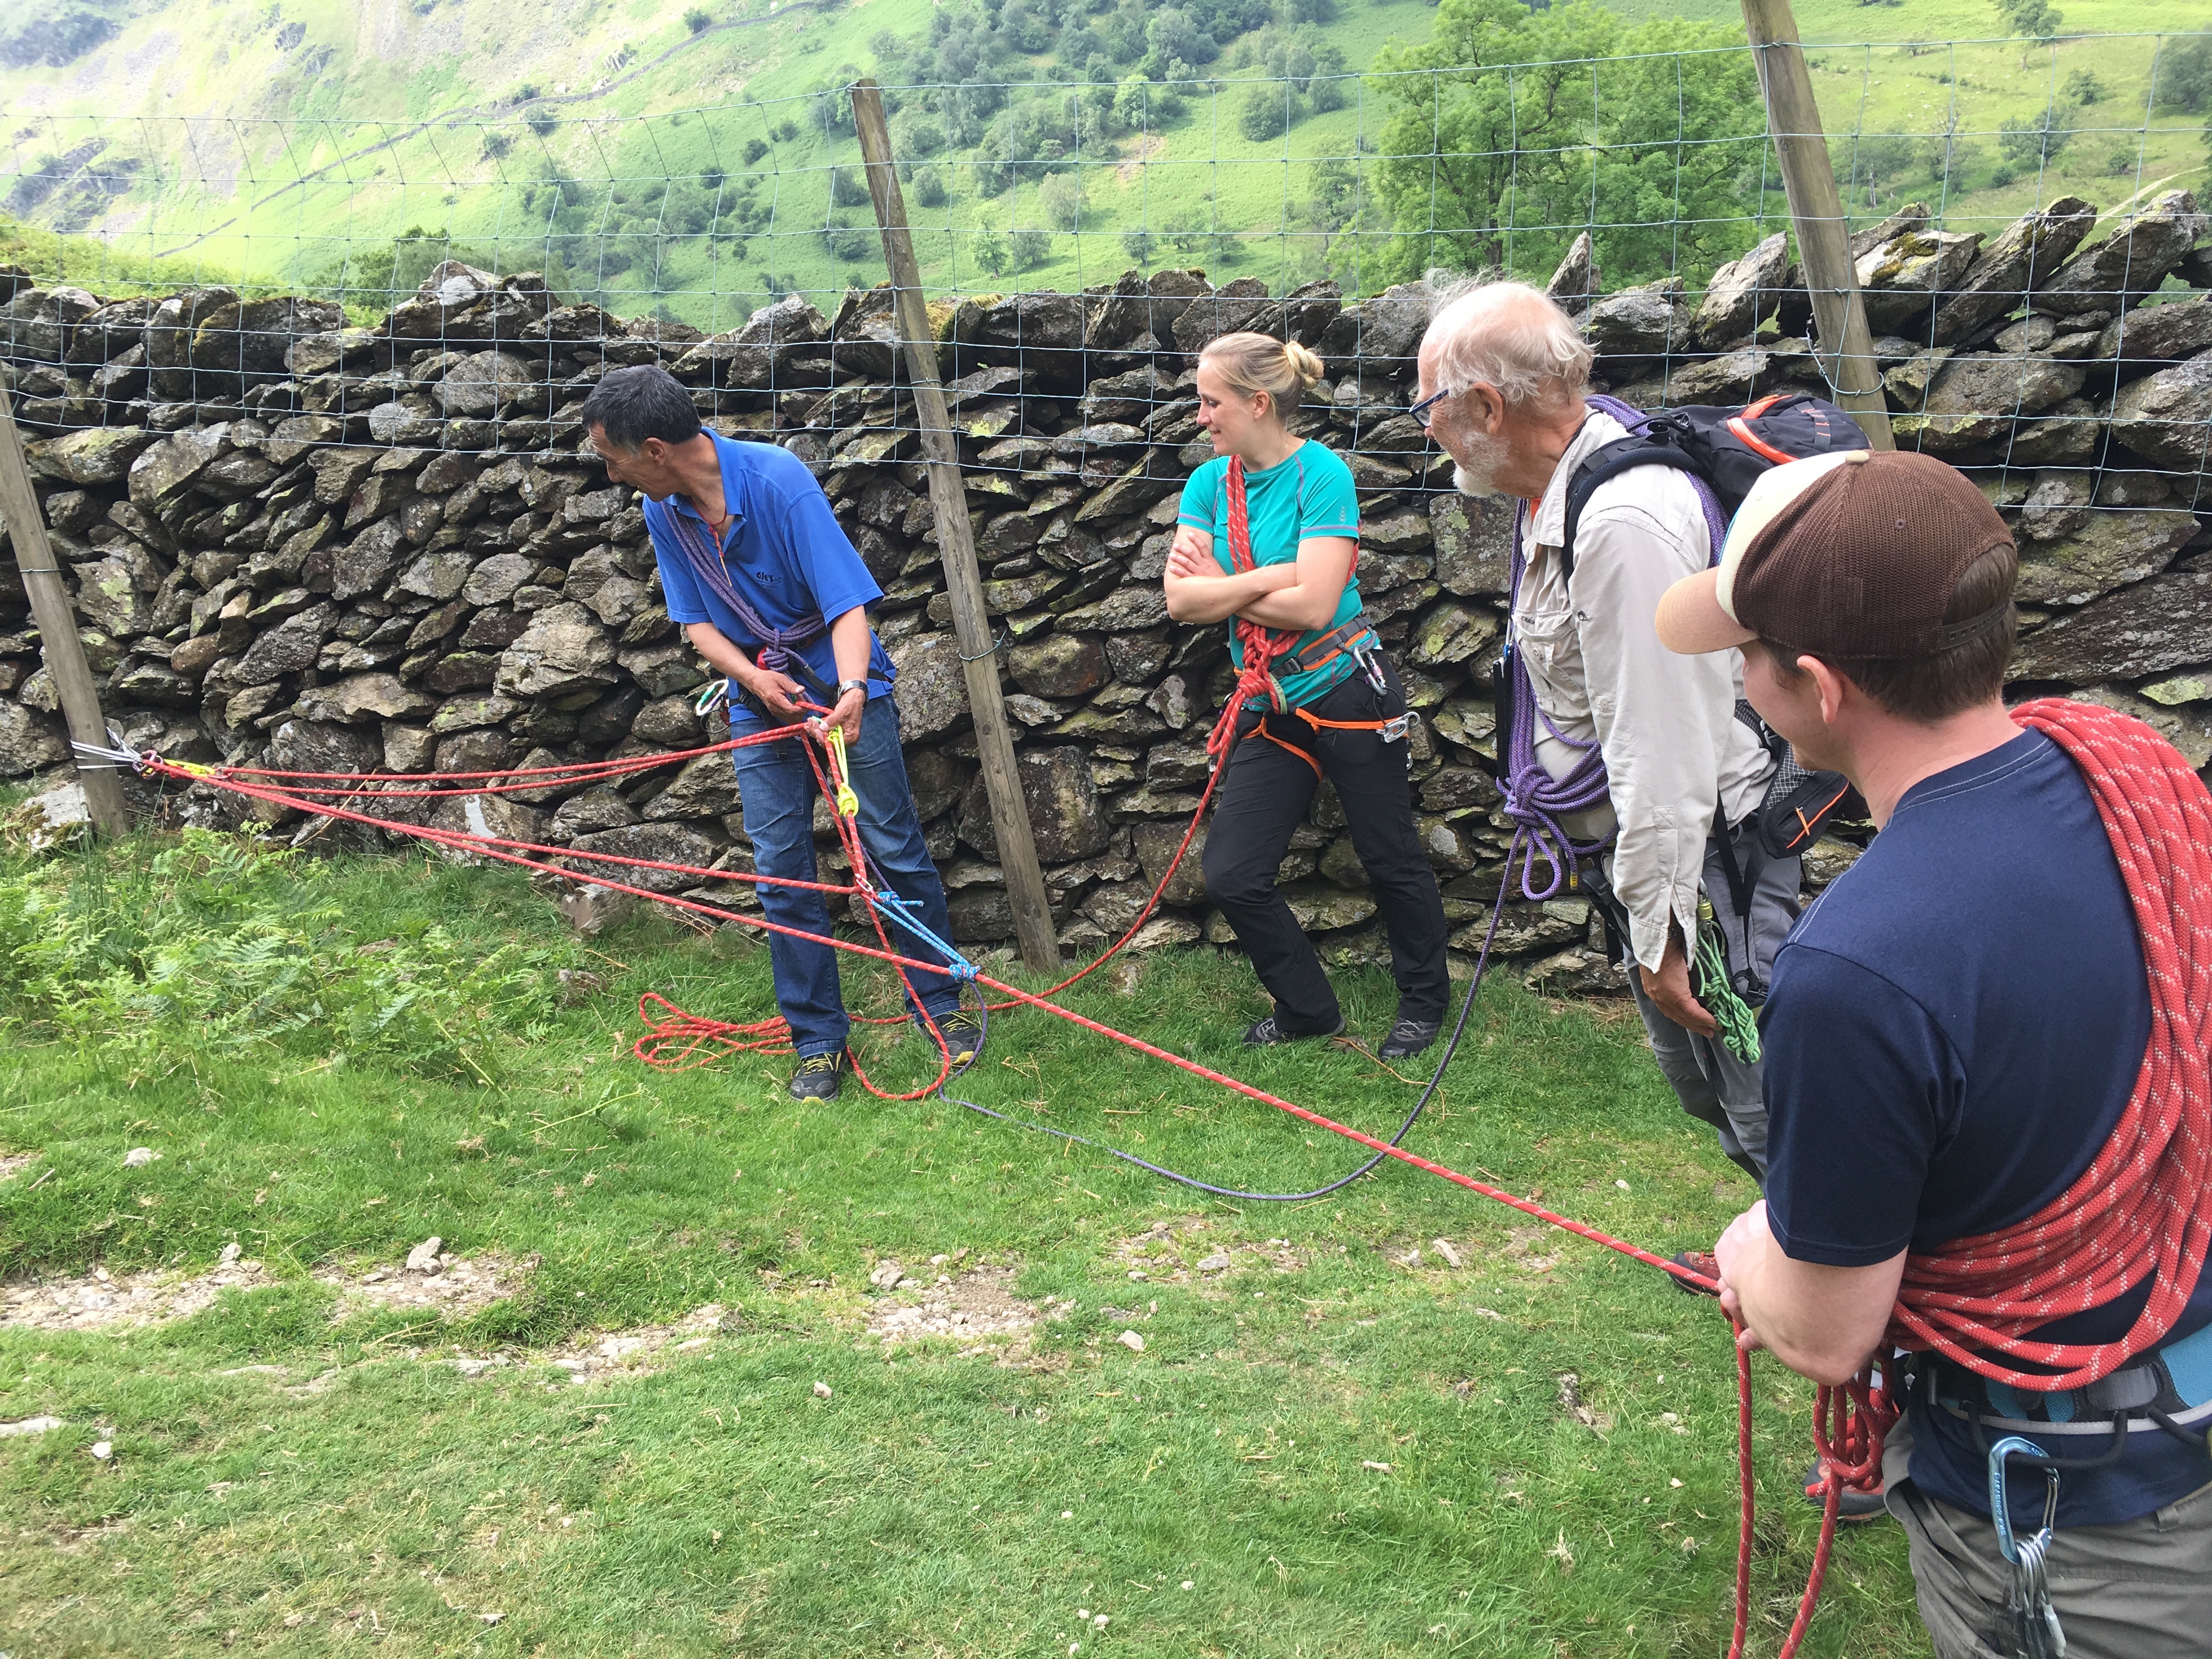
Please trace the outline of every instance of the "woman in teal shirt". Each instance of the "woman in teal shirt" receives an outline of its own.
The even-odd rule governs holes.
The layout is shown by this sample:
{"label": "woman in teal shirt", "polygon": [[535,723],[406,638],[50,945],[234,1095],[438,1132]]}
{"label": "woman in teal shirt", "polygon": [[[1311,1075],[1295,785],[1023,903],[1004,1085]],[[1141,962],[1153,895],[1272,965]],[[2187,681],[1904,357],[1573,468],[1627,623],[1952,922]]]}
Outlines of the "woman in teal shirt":
{"label": "woman in teal shirt", "polygon": [[[1249,664],[1242,622],[1266,630],[1276,647],[1267,690],[1247,690],[1202,861],[1209,893],[1230,920],[1275,1007],[1244,1033],[1252,1046],[1339,1035],[1346,1021],[1314,948],[1275,884],[1281,862],[1323,776],[1334,783],[1385,927],[1400,996],[1396,1020],[1377,1050],[1387,1060],[1418,1054],[1436,1041],[1446,1008],[1446,924],[1436,882],[1413,824],[1404,691],[1363,615],[1355,574],[1358,510],[1350,470],[1332,451],[1291,434],[1284,423],[1322,367],[1305,347],[1243,331],[1218,337],[1202,351],[1197,372],[1198,416],[1218,453],[1187,483],[1164,583],[1168,611],[1182,623],[1231,623],[1231,653],[1241,671]],[[1249,538],[1234,533],[1240,515]]]}

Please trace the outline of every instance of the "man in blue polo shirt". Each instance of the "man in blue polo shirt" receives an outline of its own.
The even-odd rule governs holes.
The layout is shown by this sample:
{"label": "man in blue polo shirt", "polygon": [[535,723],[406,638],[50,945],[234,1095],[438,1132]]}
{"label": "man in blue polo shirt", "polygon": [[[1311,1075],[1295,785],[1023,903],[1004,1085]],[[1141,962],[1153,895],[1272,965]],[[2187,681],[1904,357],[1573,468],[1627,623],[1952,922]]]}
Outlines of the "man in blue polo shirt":
{"label": "man in blue polo shirt", "polygon": [[[1865,854],[1805,912],[1777,956],[1762,1023],[1769,1159],[1765,1199],[1733,1222],[1717,1246],[1725,1305],[1791,1369],[1834,1386],[1875,1359],[1914,1377],[1881,1464],[1887,1507],[1906,1528],[1920,1610],[1940,1659],[2058,1652],[2028,1632],[1992,1518],[1991,1449],[2018,1435],[2032,1448],[2002,1462],[2011,1525],[2026,1540],[2044,1526],[2047,1469],[2056,1465],[2055,1529],[2044,1559],[2050,1601],[2074,1659],[2182,1659],[2212,1643],[2212,1277],[2185,1258],[2171,1277],[2066,1225],[2115,1179],[2093,1173],[2117,1139],[2136,1150],[2138,1090],[2169,1091],[2182,1135],[2203,1135],[2203,1053],[2178,1053],[2160,1085],[2145,1083],[2154,1001],[2138,918],[2186,899],[2144,876],[2130,888],[2082,766],[2045,731],[2014,723],[2001,698],[2014,637],[2016,554],[2004,524],[1971,481],[1929,456],[1859,452],[1778,465],[1758,481],[1731,526],[1718,568],[1677,582],[1658,608],[1659,636],[1676,652],[1744,650],[1746,696],[1808,767],[1840,770],[1860,789],[1881,831]],[[1899,1308],[1925,1322],[1948,1304],[1959,1341],[1899,1365],[1884,1338]],[[2171,755],[2128,769],[2135,800],[2169,787],[2202,823],[2203,787]],[[2057,1376],[2093,1349],[2103,1372],[2075,1389],[2039,1389],[2021,1376]],[[1984,1277],[1964,1297],[1934,1297],[1972,1261]],[[2137,1333],[2156,1287],[2172,1308]],[[2100,1287],[2068,1300],[2052,1283]]]}
{"label": "man in blue polo shirt", "polygon": [[[951,935],[944,889],[926,847],[903,768],[890,665],[863,608],[882,596],[805,464],[777,446],[732,441],[702,428],[687,391],[662,368],[648,365],[608,372],[584,404],[581,418],[610,478],[641,490],[668,611],[703,659],[730,681],[732,735],[805,719],[811,703],[843,732],[860,837],[878,881],[914,906],[921,926],[940,940]],[[769,936],[775,994],[799,1060],[788,1087],[795,1099],[832,1099],[841,1091],[849,1029],[833,949],[775,931]],[[800,738],[733,750],[745,828],[760,874],[804,882],[817,879],[811,821],[817,786]],[[958,983],[949,975],[908,971],[915,991],[956,1062],[973,1057],[981,1024],[959,1007]],[[831,927],[821,893],[764,882],[757,891],[769,921],[826,939]],[[894,948],[918,960],[945,960],[919,939],[894,932]]]}

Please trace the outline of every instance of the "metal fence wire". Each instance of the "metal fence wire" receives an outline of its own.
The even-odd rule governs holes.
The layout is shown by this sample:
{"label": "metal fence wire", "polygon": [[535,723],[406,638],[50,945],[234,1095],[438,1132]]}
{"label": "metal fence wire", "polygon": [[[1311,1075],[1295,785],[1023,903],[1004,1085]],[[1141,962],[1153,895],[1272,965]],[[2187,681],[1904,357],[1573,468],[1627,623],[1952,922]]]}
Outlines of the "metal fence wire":
{"label": "metal fence wire", "polygon": [[[975,478],[1108,480],[1194,464],[1188,377],[1195,348],[1232,326],[1291,333],[1323,351],[1331,380],[1300,418],[1362,458],[1362,483],[1382,491],[1449,482],[1418,428],[1401,417],[1428,270],[1516,275],[1546,285],[1583,320],[1607,389],[1650,407],[1826,387],[1750,53],[1740,46],[1537,63],[1436,64],[1404,52],[1357,76],[1311,56],[1179,78],[893,85],[885,91],[915,245]],[[663,362],[725,431],[781,441],[823,466],[903,457],[912,432],[848,94],[832,85],[802,97],[613,118],[530,87],[497,112],[400,122],[47,117],[17,130],[3,179],[20,262],[0,278],[0,347],[21,419],[48,435],[89,427],[162,433],[243,418],[325,442],[494,452],[576,448],[575,406],[609,367]],[[1897,436],[1972,470],[2028,532],[2078,533],[2105,508],[2130,508],[2127,568],[2160,562],[2194,538],[2212,395],[2198,389],[2197,354],[2212,345],[2212,253],[2197,249],[2212,36],[1817,46],[1807,56],[1832,117],[1830,145]]]}

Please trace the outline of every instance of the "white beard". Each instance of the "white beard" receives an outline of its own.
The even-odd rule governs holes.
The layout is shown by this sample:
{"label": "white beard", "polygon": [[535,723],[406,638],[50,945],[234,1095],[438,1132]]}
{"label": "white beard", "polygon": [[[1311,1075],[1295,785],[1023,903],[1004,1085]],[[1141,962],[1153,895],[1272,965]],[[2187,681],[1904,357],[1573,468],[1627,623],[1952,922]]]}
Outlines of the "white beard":
{"label": "white beard", "polygon": [[1486,436],[1468,434],[1462,441],[1466,453],[1465,461],[1455,460],[1453,475],[1455,488],[1463,495],[1478,497],[1496,496],[1499,492],[1496,481],[1497,471],[1506,458],[1506,445]]}

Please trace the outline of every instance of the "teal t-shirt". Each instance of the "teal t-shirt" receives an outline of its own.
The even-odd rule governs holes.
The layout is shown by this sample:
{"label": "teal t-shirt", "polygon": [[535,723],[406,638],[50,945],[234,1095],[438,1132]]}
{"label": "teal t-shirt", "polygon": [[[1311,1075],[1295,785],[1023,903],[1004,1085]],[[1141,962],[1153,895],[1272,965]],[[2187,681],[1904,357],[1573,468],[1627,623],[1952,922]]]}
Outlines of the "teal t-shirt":
{"label": "teal t-shirt", "polygon": [[[1296,561],[1299,544],[1307,538],[1358,537],[1358,515],[1353,477],[1343,459],[1319,443],[1307,440],[1273,468],[1245,471],[1247,514],[1252,554],[1255,567]],[[1228,457],[1217,457],[1200,466],[1187,482],[1180,501],[1179,522],[1212,535],[1213,555],[1224,572],[1235,570],[1228,538]],[[1287,702],[1295,708],[1313,702],[1357,671],[1349,654],[1340,654],[1316,670],[1279,678]],[[1299,649],[1359,615],[1362,607],[1356,575],[1348,580],[1329,628],[1303,634],[1296,643]],[[1243,661],[1243,647],[1231,626],[1231,655],[1241,670]]]}

